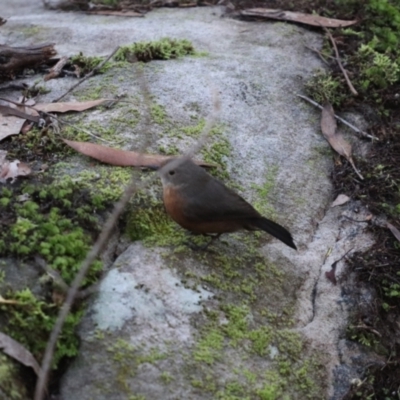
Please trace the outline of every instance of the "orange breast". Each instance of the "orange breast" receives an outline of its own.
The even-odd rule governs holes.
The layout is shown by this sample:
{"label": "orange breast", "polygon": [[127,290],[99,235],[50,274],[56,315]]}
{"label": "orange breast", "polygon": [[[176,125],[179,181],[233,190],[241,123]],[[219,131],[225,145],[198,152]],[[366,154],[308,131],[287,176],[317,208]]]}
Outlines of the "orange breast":
{"label": "orange breast", "polygon": [[163,199],[165,207],[167,212],[175,222],[182,226],[186,228],[185,219],[183,212],[183,202],[182,198],[177,195],[177,193],[171,185],[169,185],[164,188],[163,193]]}

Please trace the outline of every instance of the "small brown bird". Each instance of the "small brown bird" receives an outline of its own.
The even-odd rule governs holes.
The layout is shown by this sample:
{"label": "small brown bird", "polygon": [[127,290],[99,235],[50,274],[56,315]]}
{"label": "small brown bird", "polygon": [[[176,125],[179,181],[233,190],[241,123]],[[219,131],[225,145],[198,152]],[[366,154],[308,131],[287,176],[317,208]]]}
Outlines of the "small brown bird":
{"label": "small brown bird", "polygon": [[243,229],[251,231],[261,229],[280,240],[291,248],[296,249],[291,233],[278,224],[262,216],[247,202],[243,198],[227,187],[221,182],[210,175],[202,168],[195,164],[188,158],[170,159],[159,171],[163,186],[163,199],[166,210],[173,220],[187,230],[200,234],[216,234],[209,244],[223,233],[228,233]]}

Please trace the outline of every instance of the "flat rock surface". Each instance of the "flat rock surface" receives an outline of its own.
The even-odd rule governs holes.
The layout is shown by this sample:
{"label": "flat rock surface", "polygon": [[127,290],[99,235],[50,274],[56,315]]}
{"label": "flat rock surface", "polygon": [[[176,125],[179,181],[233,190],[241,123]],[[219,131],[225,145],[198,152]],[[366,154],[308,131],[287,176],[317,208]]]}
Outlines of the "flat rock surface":
{"label": "flat rock surface", "polygon": [[[80,329],[81,352],[62,380],[61,393],[64,400],[83,399],[269,399],[340,398],[360,371],[352,367],[351,356],[343,357],[346,350],[344,335],[351,299],[339,279],[345,268],[344,259],[337,264],[338,285],[334,285],[324,274],[349,250],[358,251],[370,245],[370,239],[364,232],[365,224],[353,224],[341,215],[361,217],[362,212],[351,202],[341,207],[330,208],[333,198],[329,176],[334,155],[320,133],[319,112],[296,97],[314,69],[322,67],[320,60],[303,46],[320,47],[321,36],[300,26],[274,22],[264,23],[239,21],[221,17],[221,8],[157,9],[140,18],[123,18],[44,10],[40,0],[24,1],[3,0],[2,12],[9,22],[0,28],[0,42],[13,46],[54,41],[59,55],[83,54],[97,56],[110,54],[116,46],[165,37],[190,40],[202,56],[150,62],[143,67],[143,75],[137,74],[135,66],[112,69],[87,81],[66,98],[72,101],[98,87],[102,97],[125,93],[132,102],[117,110],[94,110],[87,118],[105,126],[121,111],[128,114],[135,107],[141,117],[147,112],[139,79],[145,79],[152,101],[164,110],[163,120],[145,124],[142,117],[135,126],[115,129],[124,149],[137,149],[147,142],[146,152],[156,152],[162,147],[186,151],[197,139],[185,128],[196,125],[213,111],[213,99],[217,92],[221,103],[218,119],[218,134],[211,136],[199,158],[216,151],[220,143],[227,146],[221,158],[227,172],[225,179],[262,213],[290,230],[298,247],[297,252],[265,234],[239,233],[227,236],[204,253],[168,243],[130,241],[103,279],[99,291],[90,301]],[[52,91],[41,98],[50,102],[76,82],[72,77],[48,81],[45,86]],[[146,189],[160,204],[160,185]],[[67,168],[74,175],[76,163],[86,165],[84,156]],[[181,232],[181,228],[173,226],[173,232]]]}

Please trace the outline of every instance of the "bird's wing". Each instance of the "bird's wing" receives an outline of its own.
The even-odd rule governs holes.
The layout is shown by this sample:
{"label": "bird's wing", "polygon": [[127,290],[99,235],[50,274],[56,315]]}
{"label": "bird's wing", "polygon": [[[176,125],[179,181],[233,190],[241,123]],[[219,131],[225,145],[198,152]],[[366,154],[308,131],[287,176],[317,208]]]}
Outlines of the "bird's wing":
{"label": "bird's wing", "polygon": [[215,179],[210,179],[205,181],[200,185],[196,185],[196,192],[191,190],[185,193],[185,205],[182,210],[187,218],[193,221],[221,221],[235,219],[250,218],[259,217],[260,215],[255,209],[240,196],[217,180]]}

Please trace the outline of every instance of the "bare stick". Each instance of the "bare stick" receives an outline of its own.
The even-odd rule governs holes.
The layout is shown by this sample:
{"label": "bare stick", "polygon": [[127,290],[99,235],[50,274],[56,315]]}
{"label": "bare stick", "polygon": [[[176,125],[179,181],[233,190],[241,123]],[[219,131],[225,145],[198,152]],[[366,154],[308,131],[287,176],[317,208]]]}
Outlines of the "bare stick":
{"label": "bare stick", "polygon": [[71,92],[78,86],[83,82],[89,78],[94,75],[94,73],[101,69],[105,64],[108,61],[114,56],[119,49],[121,47],[117,46],[119,47],[115,48],[113,52],[104,60],[84,77],[74,85],[66,92],[62,95],[53,101],[53,102],[57,102],[64,98],[67,94]]}
{"label": "bare stick", "polygon": [[[356,132],[363,136],[373,140],[380,140],[376,137],[371,135],[361,130],[342,118],[335,114],[334,117],[345,125],[347,126]],[[297,94],[296,95],[304,100],[305,100],[316,107],[322,110],[323,108],[321,105],[309,98],[303,95]]]}
{"label": "bare stick", "polygon": [[[310,50],[318,54],[321,59],[324,63],[328,65],[329,64],[328,62],[319,50],[313,48],[309,46],[304,44],[305,47]],[[332,56],[331,58],[333,58]]]}
{"label": "bare stick", "polygon": [[[47,344],[44,356],[42,362],[42,368],[36,386],[34,400],[42,400],[46,390],[48,377],[49,372],[57,340],[62,330],[63,325],[69,313],[73,303],[78,294],[79,287],[90,267],[107,242],[118,219],[132,195],[157,178],[154,175],[151,179],[147,179],[137,184],[134,176],[131,182],[125,190],[121,198],[116,204],[112,213],[106,222],[103,229],[94,245],[86,257],[74,279],[71,286],[68,291],[65,301],[60,311],[57,319]],[[209,135],[216,118],[216,115],[219,110],[219,98],[214,93],[214,112],[207,122],[202,134],[197,144],[187,153],[186,157],[190,156],[200,149],[204,144]],[[145,99],[148,98],[147,86],[143,86]],[[180,158],[174,162],[182,163],[185,158]]]}
{"label": "bare stick", "polygon": [[358,96],[358,92],[356,91],[349,78],[347,72],[344,68],[341,62],[339,54],[336,43],[332,35],[328,29],[324,27],[324,29],[328,35],[334,48],[334,49],[336,56],[336,60],[344,76],[348,86],[353,95]]}
{"label": "bare stick", "polygon": [[49,73],[44,77],[44,81],[49,81],[47,80],[53,79],[57,77],[61,74],[63,68],[68,61],[68,57],[64,56],[49,70]]}
{"label": "bare stick", "polygon": [[34,400],[42,400],[46,389],[48,376],[56,344],[66,318],[76,297],[81,283],[93,262],[104,247],[109,238],[118,219],[132,195],[137,191],[143,188],[147,184],[154,180],[157,176],[152,176],[151,179],[144,180],[139,185],[133,176],[131,182],[126,188],[121,198],[116,204],[112,213],[105,223],[105,225],[96,242],[86,257],[74,279],[71,286],[68,291],[65,301],[60,311],[47,345],[42,363],[42,369],[37,381]]}

